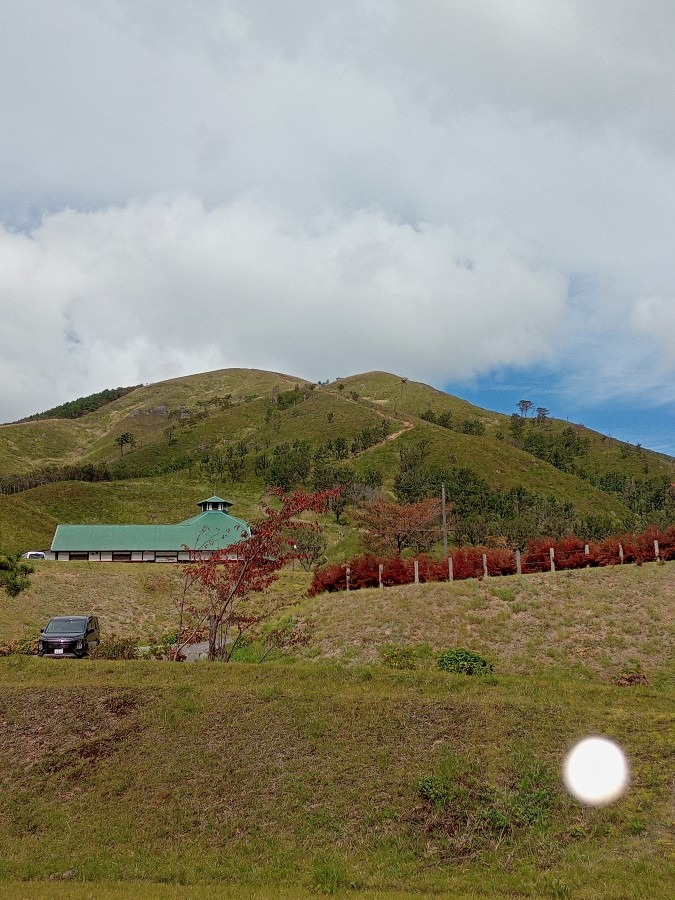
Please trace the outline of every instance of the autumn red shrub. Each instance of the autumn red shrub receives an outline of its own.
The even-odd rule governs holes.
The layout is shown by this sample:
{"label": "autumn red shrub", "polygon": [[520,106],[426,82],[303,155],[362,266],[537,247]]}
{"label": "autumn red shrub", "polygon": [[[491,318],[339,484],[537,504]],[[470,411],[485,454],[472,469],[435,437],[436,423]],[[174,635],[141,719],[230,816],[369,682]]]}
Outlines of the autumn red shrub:
{"label": "autumn red shrub", "polygon": [[325,592],[334,592],[346,589],[346,571],[344,566],[333,564],[315,570],[312,582],[308,591],[308,596],[313,596]]}
{"label": "autumn red shrub", "polygon": [[554,558],[556,567],[563,569],[576,569],[585,567],[590,564],[590,554],[587,556],[585,552],[585,543],[574,535],[569,535],[551,543],[554,550]]}
{"label": "autumn red shrub", "polygon": [[666,560],[671,560],[675,559],[675,525],[671,525],[664,531],[660,533],[659,542],[660,540],[660,557]]}
{"label": "autumn red shrub", "polygon": [[491,576],[516,574],[517,569],[516,564],[515,553],[509,550],[501,549],[491,549],[486,551],[487,559],[488,574]]}
{"label": "autumn red shrub", "polygon": [[545,538],[528,541],[527,551],[522,558],[521,564],[523,573],[532,573],[550,571],[550,549],[554,542],[552,539]]}
{"label": "autumn red shrub", "polygon": [[377,587],[379,584],[379,561],[373,554],[366,554],[364,556],[352,559],[348,564],[350,571],[350,589],[356,589],[372,587]]}
{"label": "autumn red shrub", "polygon": [[[585,541],[572,534],[557,540],[545,538],[530,541],[521,561],[522,573],[548,572],[551,568],[551,547],[554,552],[555,569],[559,570],[598,566],[616,565],[622,562],[620,547],[623,552],[623,562],[640,564],[655,560],[654,540],[659,540],[659,558],[666,560],[675,559],[675,524],[662,531],[653,526],[638,534],[624,534],[589,544],[587,554]],[[350,588],[355,589],[379,586],[379,566],[382,565],[382,586],[410,584],[414,582],[414,560],[397,556],[390,559],[379,559],[370,553],[350,560]],[[451,554],[453,578],[457,580],[484,576],[483,554],[486,558],[488,576],[510,575],[516,572],[516,554],[509,550],[468,546],[455,549]],[[346,565],[330,565],[316,571],[308,595],[313,596],[324,591],[338,591],[346,589]],[[436,561],[423,554],[418,557],[419,582],[449,581],[448,560]]]}
{"label": "autumn red shrub", "polygon": [[483,575],[483,566],[482,555],[485,549],[477,547],[462,547],[452,552],[453,568],[453,579],[460,580],[478,577]]}
{"label": "autumn red shrub", "polygon": [[[440,561],[425,557],[424,560],[424,571],[425,579],[430,582],[440,582],[449,580],[449,565],[446,559]],[[420,570],[420,579],[422,579],[422,573]]]}
{"label": "autumn red shrub", "polygon": [[592,545],[592,549],[595,561],[598,566],[603,566],[616,565],[621,563],[620,544],[624,554],[623,562],[634,562],[637,558],[632,536],[624,535],[618,537],[614,537],[597,542]]}
{"label": "autumn red shrub", "polygon": [[382,578],[384,586],[392,586],[411,583],[413,581],[412,566],[405,560],[400,557],[396,557],[384,561],[383,566],[383,574]]}

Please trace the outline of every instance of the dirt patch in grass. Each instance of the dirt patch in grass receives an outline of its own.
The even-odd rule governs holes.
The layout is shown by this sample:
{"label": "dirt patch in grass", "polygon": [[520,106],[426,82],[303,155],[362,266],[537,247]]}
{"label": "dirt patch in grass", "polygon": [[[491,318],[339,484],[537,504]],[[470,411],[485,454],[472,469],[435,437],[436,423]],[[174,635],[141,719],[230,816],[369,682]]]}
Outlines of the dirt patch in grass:
{"label": "dirt patch in grass", "polygon": [[[73,765],[78,759],[95,760],[115,753],[123,739],[140,730],[142,711],[149,698],[148,694],[129,690],[109,692],[101,695],[100,691],[62,690],[45,689],[19,692],[4,689],[0,695],[0,767],[4,770],[20,769],[26,772],[38,767],[48,773]],[[45,663],[50,666],[62,663]]]}

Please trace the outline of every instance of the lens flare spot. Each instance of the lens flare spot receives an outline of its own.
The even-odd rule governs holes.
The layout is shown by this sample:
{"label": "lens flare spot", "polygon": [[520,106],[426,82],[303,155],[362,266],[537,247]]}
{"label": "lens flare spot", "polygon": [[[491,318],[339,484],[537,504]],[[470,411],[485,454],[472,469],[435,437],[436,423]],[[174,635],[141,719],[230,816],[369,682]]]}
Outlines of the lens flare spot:
{"label": "lens flare spot", "polygon": [[580,741],[568,754],[563,765],[563,776],[566,787],[575,798],[586,805],[601,806],[614,802],[627,790],[629,779],[629,767],[625,755],[620,747],[608,738],[592,737]]}

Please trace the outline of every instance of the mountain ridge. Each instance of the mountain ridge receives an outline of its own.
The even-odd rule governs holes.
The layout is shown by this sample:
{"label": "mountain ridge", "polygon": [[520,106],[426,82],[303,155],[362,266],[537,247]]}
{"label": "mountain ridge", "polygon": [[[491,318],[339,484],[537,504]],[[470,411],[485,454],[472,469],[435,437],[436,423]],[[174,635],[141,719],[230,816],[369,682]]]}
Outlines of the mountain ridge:
{"label": "mountain ridge", "polygon": [[[129,521],[143,509],[140,499],[124,510],[125,485],[146,491],[148,509],[160,510],[169,522],[185,516],[186,491],[226,492],[243,497],[246,514],[254,514],[269,480],[269,465],[294,449],[312,460],[298,480],[314,487],[320,466],[349,471],[356,480],[374,478],[390,494],[399,492],[402,461],[420,455],[419,464],[437,480],[452,472],[460,484],[470,471],[482,480],[476,490],[510,493],[519,489],[573,508],[583,517],[604,517],[606,529],[615,522],[617,531],[638,514],[671,515],[665,491],[675,479],[675,458],[621,442],[585,427],[546,416],[543,420],[485,410],[437,388],[390,373],[375,370],[316,384],[297,376],[255,369],[233,368],[185,376],[140,386],[78,419],[43,419],[0,426],[0,546],[18,546],[10,528],[13,517],[24,523],[20,547],[33,535],[44,542],[46,529],[32,528],[38,510],[61,521]],[[634,491],[662,493],[661,499],[635,502]],[[52,483],[70,481],[77,490],[61,490],[62,502]]]}

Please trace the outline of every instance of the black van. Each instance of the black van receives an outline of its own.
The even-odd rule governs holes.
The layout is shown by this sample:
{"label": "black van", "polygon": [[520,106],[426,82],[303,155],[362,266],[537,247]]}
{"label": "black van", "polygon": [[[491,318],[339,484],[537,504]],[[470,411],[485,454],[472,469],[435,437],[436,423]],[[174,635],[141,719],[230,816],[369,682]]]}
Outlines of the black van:
{"label": "black van", "polygon": [[100,639],[100,634],[98,618],[94,616],[59,616],[51,619],[45,628],[41,630],[38,646],[38,655],[42,656],[82,658],[88,654],[89,650],[98,646]]}

